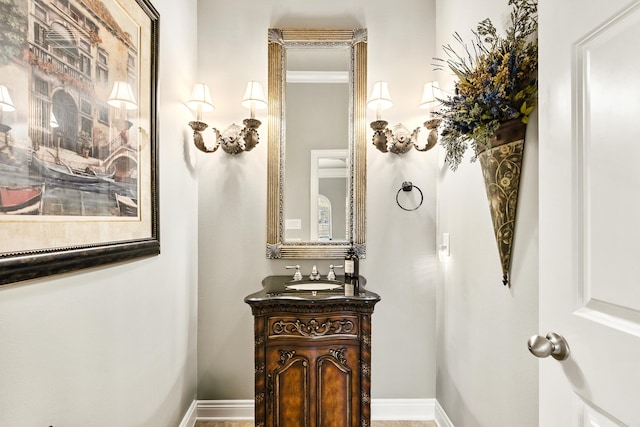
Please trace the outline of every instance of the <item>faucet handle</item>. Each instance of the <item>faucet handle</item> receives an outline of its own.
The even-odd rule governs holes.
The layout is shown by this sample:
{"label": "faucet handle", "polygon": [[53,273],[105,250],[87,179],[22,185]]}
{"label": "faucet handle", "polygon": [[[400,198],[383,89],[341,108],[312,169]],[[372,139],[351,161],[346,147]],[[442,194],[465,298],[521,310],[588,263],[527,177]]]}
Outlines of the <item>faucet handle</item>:
{"label": "faucet handle", "polygon": [[286,269],[294,269],[296,270],[293,276],[293,280],[296,281],[302,280],[302,275],[300,269],[300,265],[297,265],[293,266],[286,266]]}
{"label": "faucet handle", "polygon": [[336,280],[336,276],[335,273],[334,268],[343,268],[343,265],[335,265],[335,266],[331,264],[329,267],[329,271],[327,275],[327,280]]}

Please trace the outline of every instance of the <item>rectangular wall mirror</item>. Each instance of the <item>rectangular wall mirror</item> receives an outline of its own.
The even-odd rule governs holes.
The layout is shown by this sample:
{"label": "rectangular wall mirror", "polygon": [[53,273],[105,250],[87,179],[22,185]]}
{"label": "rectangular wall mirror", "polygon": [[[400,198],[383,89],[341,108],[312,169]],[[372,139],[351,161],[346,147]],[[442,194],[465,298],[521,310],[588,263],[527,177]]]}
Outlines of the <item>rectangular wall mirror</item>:
{"label": "rectangular wall mirror", "polygon": [[366,130],[365,118],[366,96],[366,30],[301,30],[269,29],[269,85],[268,198],[267,219],[268,225],[267,258],[334,259],[344,257],[352,242],[360,258],[365,256]]}

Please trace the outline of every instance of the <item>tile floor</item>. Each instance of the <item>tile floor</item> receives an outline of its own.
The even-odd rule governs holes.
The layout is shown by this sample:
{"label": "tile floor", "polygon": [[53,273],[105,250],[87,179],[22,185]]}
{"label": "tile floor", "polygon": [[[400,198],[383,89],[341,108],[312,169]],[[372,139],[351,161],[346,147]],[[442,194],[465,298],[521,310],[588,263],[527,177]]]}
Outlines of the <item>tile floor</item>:
{"label": "tile floor", "polygon": [[[432,421],[372,421],[372,427],[437,427],[436,423]],[[253,421],[196,421],[196,427],[253,427],[254,425]]]}

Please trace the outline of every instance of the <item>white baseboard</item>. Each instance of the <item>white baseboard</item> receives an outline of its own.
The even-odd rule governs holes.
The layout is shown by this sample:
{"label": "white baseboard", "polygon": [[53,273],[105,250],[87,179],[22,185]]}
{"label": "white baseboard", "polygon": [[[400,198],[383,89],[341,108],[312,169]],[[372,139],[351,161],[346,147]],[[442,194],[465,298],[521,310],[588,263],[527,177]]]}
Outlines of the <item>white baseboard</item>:
{"label": "white baseboard", "polygon": [[198,401],[194,399],[178,427],[194,427],[197,420],[197,407]]}
{"label": "white baseboard", "polygon": [[[454,427],[447,415],[436,399],[372,399],[371,410],[373,420],[401,420],[412,421],[435,420],[439,427]],[[194,427],[196,419],[215,421],[252,420],[254,416],[254,400],[197,400],[192,404],[179,427]]]}
{"label": "white baseboard", "polygon": [[435,402],[435,414],[434,419],[438,427],[454,427],[454,425],[450,419],[445,411],[437,400]]}
{"label": "white baseboard", "polygon": [[197,406],[197,412],[198,420],[208,420],[215,421],[230,420],[252,420],[254,417],[254,400],[199,400]]}

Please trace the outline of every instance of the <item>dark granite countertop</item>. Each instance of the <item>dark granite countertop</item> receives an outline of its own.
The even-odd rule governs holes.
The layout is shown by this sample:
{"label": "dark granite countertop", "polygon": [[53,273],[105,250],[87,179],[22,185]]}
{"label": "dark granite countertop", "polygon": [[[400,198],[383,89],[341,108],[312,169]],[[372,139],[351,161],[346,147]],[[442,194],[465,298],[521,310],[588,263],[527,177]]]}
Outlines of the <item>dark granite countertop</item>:
{"label": "dark granite countertop", "polygon": [[[304,304],[345,303],[374,304],[381,300],[379,295],[365,289],[366,280],[363,276],[359,276],[358,285],[358,289],[353,296],[346,296],[342,286],[333,290],[320,290],[316,291],[304,290],[290,290],[285,287],[292,284],[311,283],[307,280],[297,281],[293,281],[291,276],[269,276],[262,280],[263,289],[247,296],[244,300],[249,305],[272,304],[278,301],[285,302],[291,304]],[[336,281],[321,280],[312,282],[315,283],[343,284],[344,280],[344,276],[337,276]]]}

